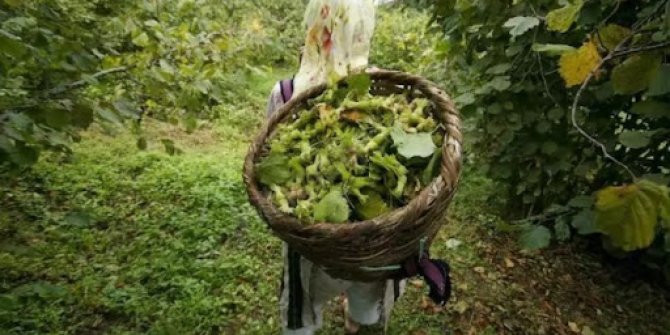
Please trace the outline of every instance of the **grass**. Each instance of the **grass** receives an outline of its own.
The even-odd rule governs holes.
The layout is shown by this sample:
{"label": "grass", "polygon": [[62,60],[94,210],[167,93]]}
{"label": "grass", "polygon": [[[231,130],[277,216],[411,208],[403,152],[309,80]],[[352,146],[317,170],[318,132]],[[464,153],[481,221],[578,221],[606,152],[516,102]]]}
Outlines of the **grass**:
{"label": "grass", "polygon": [[[247,79],[257,88],[253,107],[226,106],[227,117],[215,124],[204,123],[191,135],[174,126],[152,122],[147,123],[148,137],[153,139],[147,151],[136,150],[133,136],[123,131],[113,138],[95,129],[85,134],[71,157],[47,156],[32,171],[0,181],[0,334],[278,334],[277,303],[281,258],[280,241],[271,235],[248,202],[240,174],[245,149],[261,118],[263,98],[276,79],[287,76],[286,71],[268,75],[253,75]],[[494,186],[468,162],[459,192],[450,210],[450,223],[444,227],[433,246],[433,255],[449,260],[453,268],[454,296],[446,308],[434,306],[424,298],[426,288],[414,280],[396,308],[389,329],[389,334],[591,334],[670,334],[670,305],[667,292],[636,277],[621,277],[622,268],[607,264],[579,244],[555,246],[543,252],[519,252],[513,237],[493,230],[499,218],[491,214],[487,197]],[[321,335],[341,334],[342,317],[335,302],[326,311],[326,324]],[[170,137],[184,153],[171,157],[162,151],[159,138]]]}

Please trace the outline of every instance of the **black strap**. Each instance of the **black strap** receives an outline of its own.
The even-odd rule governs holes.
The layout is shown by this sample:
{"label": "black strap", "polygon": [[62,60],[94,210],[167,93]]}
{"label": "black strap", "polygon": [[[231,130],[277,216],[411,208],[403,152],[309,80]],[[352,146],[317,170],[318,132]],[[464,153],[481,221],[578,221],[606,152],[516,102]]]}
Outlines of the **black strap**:
{"label": "black strap", "polygon": [[288,252],[288,262],[289,280],[288,278],[289,292],[288,319],[288,329],[295,330],[303,327],[302,315],[303,303],[303,290],[301,280],[301,272],[300,255],[289,247]]}

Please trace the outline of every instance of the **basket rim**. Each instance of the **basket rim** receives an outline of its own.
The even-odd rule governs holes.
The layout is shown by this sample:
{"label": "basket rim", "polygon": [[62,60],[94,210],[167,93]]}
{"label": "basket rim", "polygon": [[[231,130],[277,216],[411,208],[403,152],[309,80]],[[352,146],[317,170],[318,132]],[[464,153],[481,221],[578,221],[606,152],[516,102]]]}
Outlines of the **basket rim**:
{"label": "basket rim", "polygon": [[[340,233],[347,235],[358,232],[364,232],[382,225],[387,227],[391,224],[398,224],[398,220],[390,219],[396,217],[401,217],[413,207],[419,207],[420,199],[434,198],[441,192],[454,192],[458,183],[461,168],[460,163],[462,156],[461,150],[462,140],[459,124],[445,124],[449,119],[441,120],[446,129],[442,146],[443,160],[440,166],[440,173],[413,198],[406,204],[369,220],[355,221],[348,221],[344,223],[320,222],[309,223],[290,214],[280,212],[263,191],[256,179],[255,165],[260,157],[260,153],[266,140],[272,136],[277,124],[285,122],[289,116],[299,113],[299,107],[323,93],[327,87],[326,83],[307,89],[291,99],[266,120],[260,132],[255,137],[245,158],[243,173],[246,186],[251,201],[266,219],[266,223],[276,232],[285,234],[291,232],[293,240],[301,240],[300,235],[305,236],[316,234],[327,234],[332,238]],[[420,91],[432,102],[438,105],[439,112],[446,113],[460,123],[460,116],[451,99],[446,93],[438,88],[436,84],[422,77],[403,72],[378,69],[366,71],[373,81],[384,81],[402,85],[410,86]],[[268,214],[274,217],[280,216],[284,219],[281,223],[268,219]],[[456,171],[450,171],[445,161],[453,161]],[[455,127],[457,133],[450,133],[448,126]],[[448,147],[455,144],[457,148]]]}

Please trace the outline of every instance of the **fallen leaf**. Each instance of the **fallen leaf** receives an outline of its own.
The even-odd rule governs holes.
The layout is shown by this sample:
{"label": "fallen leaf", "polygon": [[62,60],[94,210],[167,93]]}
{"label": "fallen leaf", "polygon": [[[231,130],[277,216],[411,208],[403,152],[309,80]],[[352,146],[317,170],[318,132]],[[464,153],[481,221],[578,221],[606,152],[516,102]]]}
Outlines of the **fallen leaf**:
{"label": "fallen leaf", "polygon": [[467,302],[461,300],[454,305],[453,309],[460,314],[462,314],[466,312],[469,307],[469,306],[467,303]]}
{"label": "fallen leaf", "polygon": [[509,268],[513,268],[515,265],[515,264],[511,259],[507,258],[504,259],[505,263],[505,266]]}
{"label": "fallen leaf", "polygon": [[580,329],[578,325],[574,322],[568,322],[568,326],[571,331],[575,333],[580,333]]}
{"label": "fallen leaf", "polygon": [[583,335],[595,335],[595,333],[590,327],[586,326],[584,326],[581,333]]}
{"label": "fallen leaf", "polygon": [[485,268],[483,267],[475,267],[473,270],[478,273],[483,273],[485,272]]}
{"label": "fallen leaf", "polygon": [[415,280],[411,280],[410,283],[411,284],[415,287],[417,288],[421,288],[425,285],[424,284],[423,280],[417,279],[413,279]]}
{"label": "fallen leaf", "polygon": [[446,247],[449,249],[454,249],[461,245],[463,242],[457,239],[456,239],[451,238],[446,241]]}

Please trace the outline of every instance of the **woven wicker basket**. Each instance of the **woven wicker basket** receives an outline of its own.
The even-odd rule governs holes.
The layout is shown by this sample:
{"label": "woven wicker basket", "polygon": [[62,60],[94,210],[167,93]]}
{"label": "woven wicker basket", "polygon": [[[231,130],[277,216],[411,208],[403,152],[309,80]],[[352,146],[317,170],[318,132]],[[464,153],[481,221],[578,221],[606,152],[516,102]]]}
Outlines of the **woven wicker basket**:
{"label": "woven wicker basket", "polygon": [[333,277],[342,279],[369,282],[392,278],[398,274],[398,265],[410,257],[418,255],[420,247],[429,247],[430,242],[446,219],[446,211],[457,186],[461,165],[461,135],[459,114],[448,96],[429,81],[417,76],[400,72],[377,70],[369,72],[372,80],[371,94],[376,95],[386,95],[407,90],[412,97],[424,97],[432,101],[434,116],[446,128],[440,175],[407,205],[370,220],[345,224],[320,223],[308,225],[303,223],[295,217],[280,212],[270,200],[267,191],[256,181],[255,164],[267,149],[265,142],[272,134],[277,125],[304,108],[307,101],[320,95],[326,89],[325,85],[314,87],[293,98],[272,116],[264,125],[252,144],[244,163],[244,179],[251,202],[258,210],[275,234],[303,256],[322,267]]}

